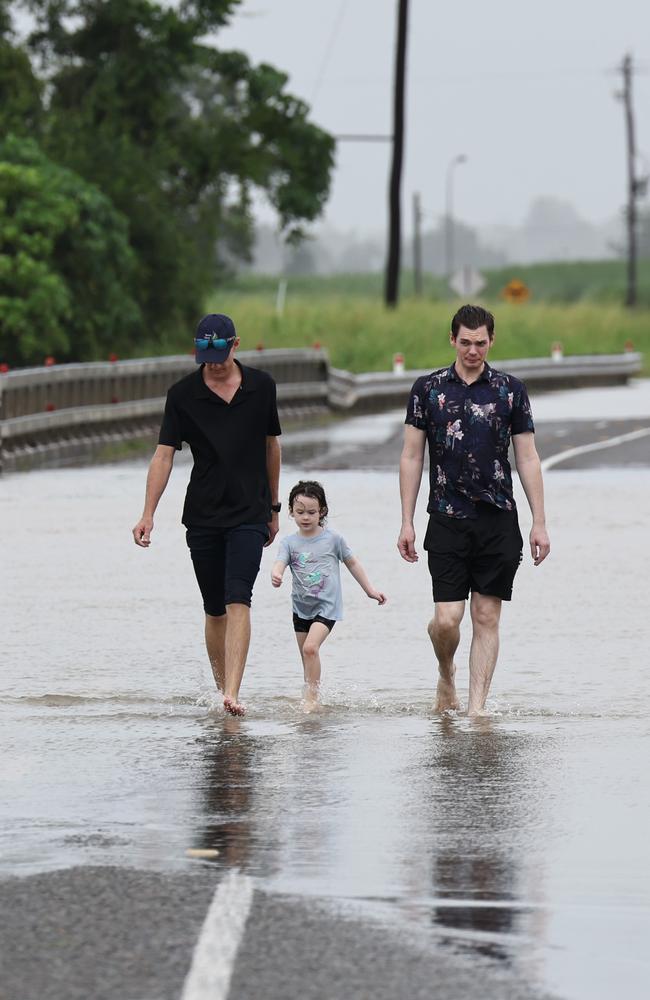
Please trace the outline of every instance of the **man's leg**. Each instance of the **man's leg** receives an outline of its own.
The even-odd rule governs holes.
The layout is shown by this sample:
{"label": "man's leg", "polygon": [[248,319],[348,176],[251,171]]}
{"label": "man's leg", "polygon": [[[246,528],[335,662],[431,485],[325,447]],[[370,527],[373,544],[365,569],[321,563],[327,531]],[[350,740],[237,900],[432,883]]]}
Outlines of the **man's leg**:
{"label": "man's leg", "polygon": [[250,643],[251,630],[250,623],[250,608],[244,604],[231,603],[226,606],[225,653],[225,674],[224,705],[229,712],[234,715],[244,714],[244,710],[238,701],[240,688],[243,676]]}
{"label": "man's leg", "polygon": [[499,648],[499,624],[502,601],[498,598],[473,592],[471,598],[470,607],[473,629],[469,663],[470,676],[468,710],[468,716],[477,716],[483,713],[497,660]]}
{"label": "man's leg", "polygon": [[453,602],[436,602],[434,616],[428,626],[428,631],[438,663],[439,676],[434,711],[439,713],[460,708],[455,685],[456,666],[453,659],[460,640],[460,625],[465,611],[465,601],[455,601]]}
{"label": "man's leg", "polygon": [[206,647],[215,682],[219,691],[223,692],[225,688],[225,659],[226,615],[215,616],[205,613],[205,637]]}
{"label": "man's leg", "polygon": [[254,583],[258,574],[264,545],[268,538],[268,530],[265,524],[255,525],[243,525],[226,531],[226,560],[224,589],[226,605],[226,619],[225,664],[226,684],[224,694],[224,707],[231,715],[245,715],[245,709],[239,702],[239,692],[245,668],[250,643],[251,629],[250,605]]}

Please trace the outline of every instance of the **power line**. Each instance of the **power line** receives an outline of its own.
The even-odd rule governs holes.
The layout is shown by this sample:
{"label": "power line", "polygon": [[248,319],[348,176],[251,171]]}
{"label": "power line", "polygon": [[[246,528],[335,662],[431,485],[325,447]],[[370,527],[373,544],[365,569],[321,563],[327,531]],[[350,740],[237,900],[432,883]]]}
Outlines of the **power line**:
{"label": "power line", "polygon": [[394,139],[392,135],[374,134],[353,134],[335,134],[334,138],[338,141],[371,142],[390,142]]}
{"label": "power line", "polygon": [[341,0],[339,8],[330,36],[328,40],[314,88],[312,92],[311,101],[312,107],[315,102],[326,72],[334,46],[337,37],[346,11],[348,0]]}

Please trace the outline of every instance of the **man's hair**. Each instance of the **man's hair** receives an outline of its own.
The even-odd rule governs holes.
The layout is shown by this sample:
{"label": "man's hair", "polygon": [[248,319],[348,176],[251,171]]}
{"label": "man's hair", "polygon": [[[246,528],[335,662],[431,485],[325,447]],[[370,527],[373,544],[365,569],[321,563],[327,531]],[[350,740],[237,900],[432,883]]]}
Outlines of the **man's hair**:
{"label": "man's hair", "polygon": [[319,524],[323,524],[328,514],[328,507],[323,486],[318,481],[299,481],[290,491],[288,507],[291,513],[293,513],[293,507],[296,497],[301,496],[316,500],[319,506]]}
{"label": "man's hair", "polygon": [[451,327],[452,337],[455,339],[461,326],[469,330],[476,330],[482,326],[486,327],[491,340],[494,334],[494,317],[490,312],[479,306],[467,304],[461,307],[452,318]]}

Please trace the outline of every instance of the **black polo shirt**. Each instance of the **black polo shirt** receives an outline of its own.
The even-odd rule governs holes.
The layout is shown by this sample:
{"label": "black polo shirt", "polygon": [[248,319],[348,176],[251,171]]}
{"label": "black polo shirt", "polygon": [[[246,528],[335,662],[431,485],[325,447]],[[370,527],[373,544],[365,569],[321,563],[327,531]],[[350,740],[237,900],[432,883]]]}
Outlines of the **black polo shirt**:
{"label": "black polo shirt", "polygon": [[182,522],[188,527],[231,527],[242,524],[269,522],[271,501],[266,462],[266,438],[282,434],[277,410],[275,382],[266,372],[245,366],[236,361],[241,371],[242,383],[229,404],[208,388],[203,379],[202,366],[169,388],[158,443],[181,450],[184,441],[190,445],[194,463],[186,494]]}

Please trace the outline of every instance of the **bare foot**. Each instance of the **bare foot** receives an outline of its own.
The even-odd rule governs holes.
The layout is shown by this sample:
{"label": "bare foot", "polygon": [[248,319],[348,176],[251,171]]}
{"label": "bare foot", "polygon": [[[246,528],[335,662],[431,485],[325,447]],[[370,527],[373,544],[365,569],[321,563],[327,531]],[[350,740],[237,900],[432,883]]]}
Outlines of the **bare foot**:
{"label": "bare foot", "polygon": [[321,706],[318,700],[314,699],[307,698],[302,701],[301,706],[302,710],[305,714],[309,714],[320,711]]}
{"label": "bare foot", "polygon": [[436,693],[436,700],[434,708],[434,713],[441,714],[448,711],[455,711],[461,708],[457,694],[454,680],[456,669],[454,665],[452,677],[448,680],[440,676],[438,681]]}
{"label": "bare foot", "polygon": [[246,711],[245,706],[228,696],[224,696],[223,703],[225,711],[234,716],[244,716]]}

